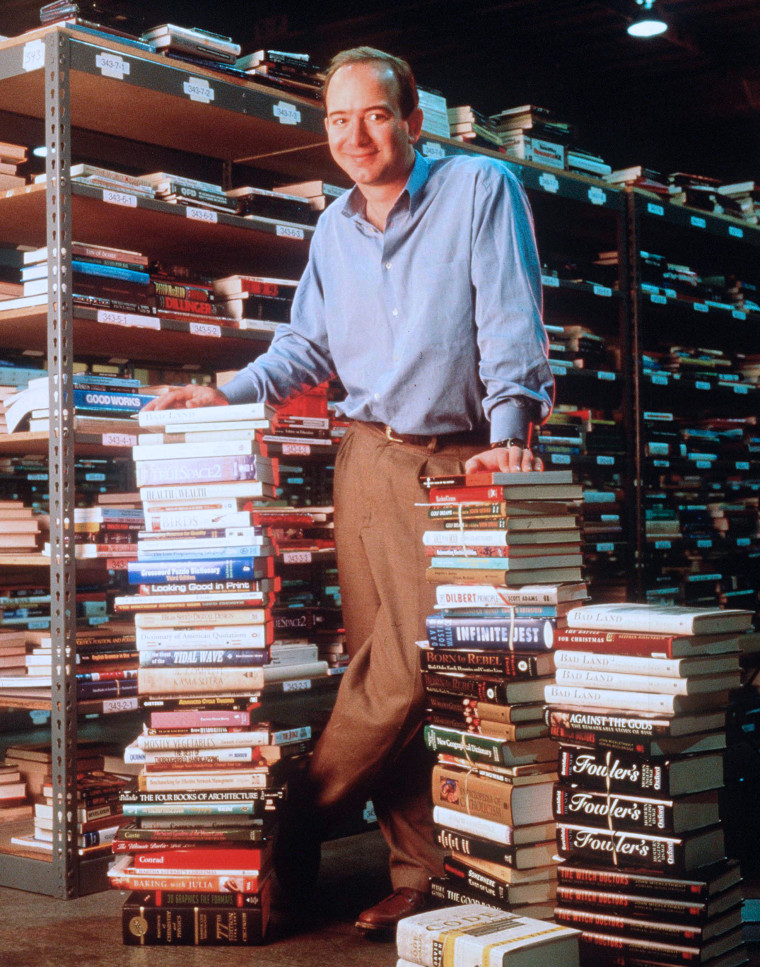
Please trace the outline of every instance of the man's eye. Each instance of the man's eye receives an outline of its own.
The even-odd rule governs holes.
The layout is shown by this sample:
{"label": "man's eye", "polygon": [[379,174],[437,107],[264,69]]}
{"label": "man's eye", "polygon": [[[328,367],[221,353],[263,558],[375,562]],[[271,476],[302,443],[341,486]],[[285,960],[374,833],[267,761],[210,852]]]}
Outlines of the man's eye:
{"label": "man's eye", "polygon": [[381,122],[386,120],[386,115],[381,112],[372,112],[368,117],[369,120],[376,122]]}

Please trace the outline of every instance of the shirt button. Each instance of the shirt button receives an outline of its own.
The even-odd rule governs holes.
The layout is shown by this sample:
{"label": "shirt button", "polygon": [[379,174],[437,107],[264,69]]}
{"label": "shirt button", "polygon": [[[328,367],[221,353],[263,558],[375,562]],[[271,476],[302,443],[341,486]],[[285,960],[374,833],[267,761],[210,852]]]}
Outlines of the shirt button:
{"label": "shirt button", "polygon": [[380,399],[380,395],[379,393],[375,393],[374,395],[374,399],[377,401],[381,400]]}
{"label": "shirt button", "polygon": [[390,270],[391,266],[392,263],[389,261],[385,263],[385,266],[386,270]]}
{"label": "shirt button", "polygon": [[399,312],[398,308],[394,308],[392,311],[392,315],[395,317],[399,315]]}

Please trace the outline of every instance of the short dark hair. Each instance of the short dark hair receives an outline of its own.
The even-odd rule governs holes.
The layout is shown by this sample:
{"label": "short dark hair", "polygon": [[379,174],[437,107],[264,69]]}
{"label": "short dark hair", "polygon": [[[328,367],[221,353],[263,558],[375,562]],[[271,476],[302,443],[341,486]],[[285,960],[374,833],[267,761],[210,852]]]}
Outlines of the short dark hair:
{"label": "short dark hair", "polygon": [[399,104],[402,118],[406,119],[418,105],[419,100],[416,83],[411,67],[405,60],[370,46],[361,46],[342,51],[335,55],[329,63],[323,86],[323,99],[326,103],[328,87],[334,74],[343,66],[360,63],[377,63],[390,69],[397,83]]}

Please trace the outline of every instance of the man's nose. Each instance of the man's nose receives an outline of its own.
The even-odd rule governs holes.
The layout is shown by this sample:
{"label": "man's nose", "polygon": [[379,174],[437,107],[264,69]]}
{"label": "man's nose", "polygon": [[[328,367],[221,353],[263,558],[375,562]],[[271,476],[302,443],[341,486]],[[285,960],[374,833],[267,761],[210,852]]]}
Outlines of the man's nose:
{"label": "man's nose", "polygon": [[366,143],[368,139],[368,133],[363,118],[359,118],[352,121],[349,128],[349,139],[352,144],[360,145]]}

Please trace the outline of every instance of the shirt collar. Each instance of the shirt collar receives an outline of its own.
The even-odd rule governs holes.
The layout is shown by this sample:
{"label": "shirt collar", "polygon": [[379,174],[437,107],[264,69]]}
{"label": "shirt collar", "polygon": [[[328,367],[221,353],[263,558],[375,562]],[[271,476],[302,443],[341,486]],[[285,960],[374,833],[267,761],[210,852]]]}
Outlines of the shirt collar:
{"label": "shirt collar", "polygon": [[[415,150],[415,161],[404,189],[396,202],[397,206],[406,197],[411,215],[419,203],[422,190],[429,176],[430,170],[430,162]],[[365,199],[358,186],[354,186],[347,194],[342,202],[342,214],[348,217],[364,214],[366,204]]]}

